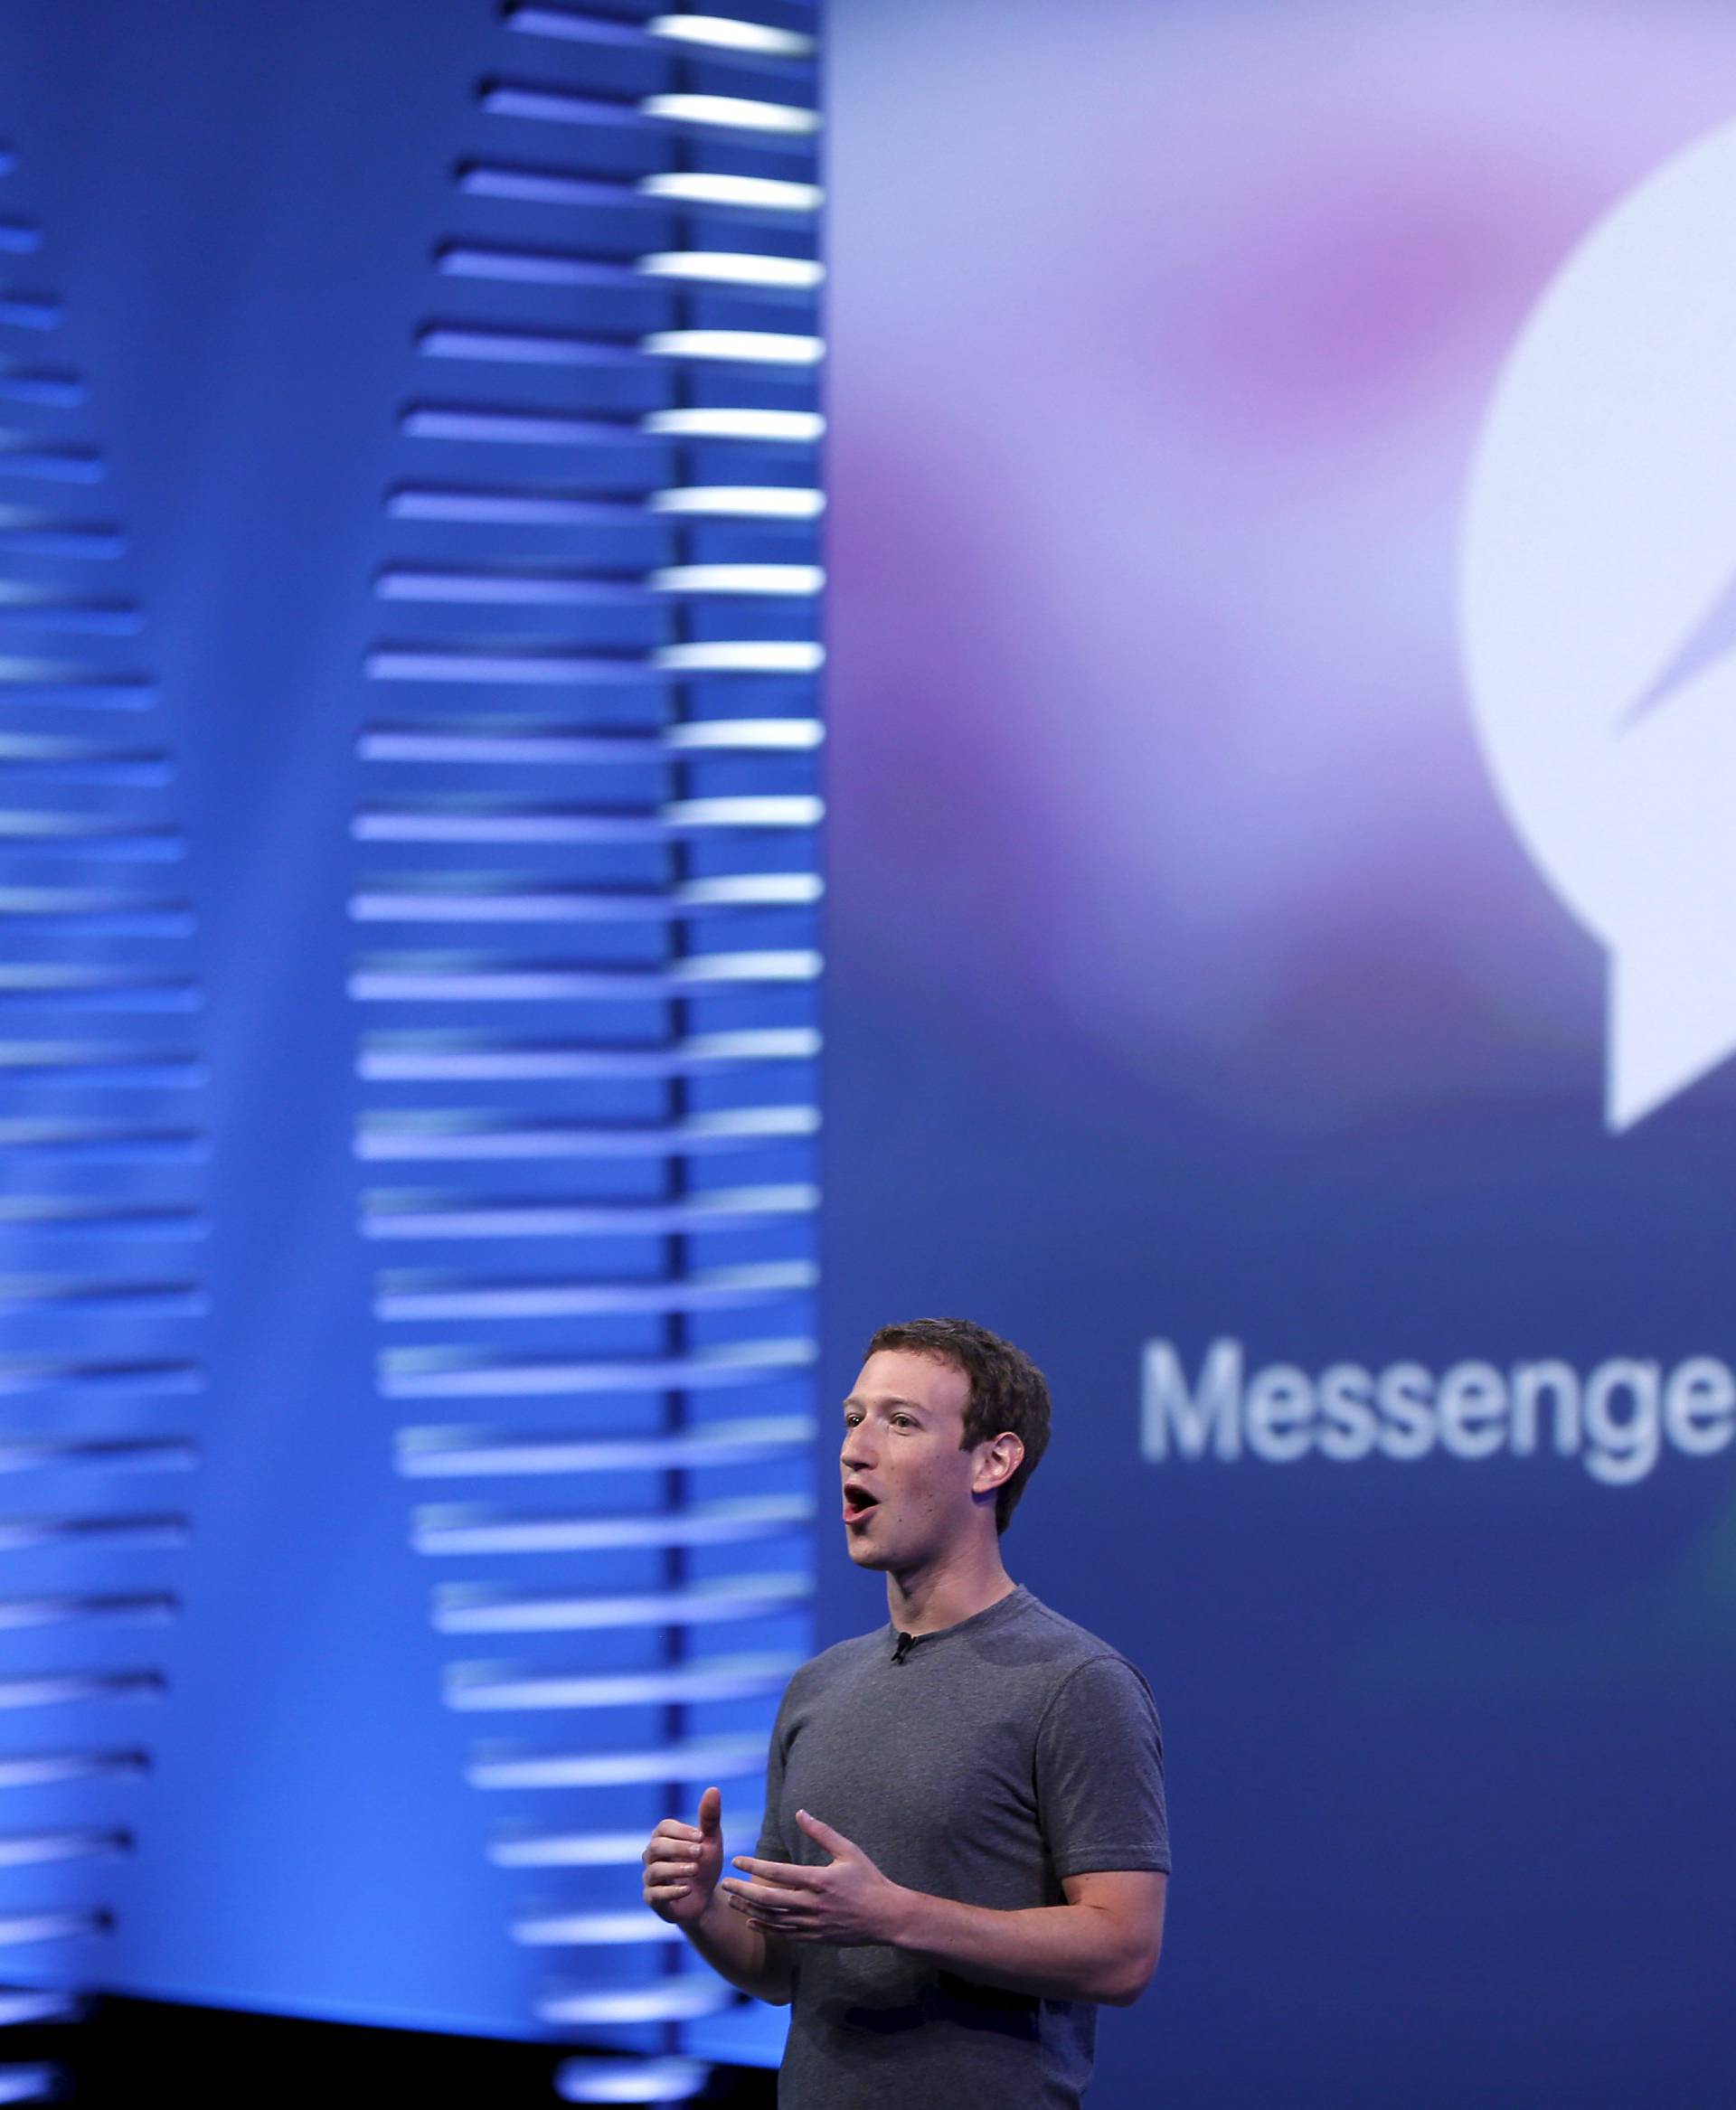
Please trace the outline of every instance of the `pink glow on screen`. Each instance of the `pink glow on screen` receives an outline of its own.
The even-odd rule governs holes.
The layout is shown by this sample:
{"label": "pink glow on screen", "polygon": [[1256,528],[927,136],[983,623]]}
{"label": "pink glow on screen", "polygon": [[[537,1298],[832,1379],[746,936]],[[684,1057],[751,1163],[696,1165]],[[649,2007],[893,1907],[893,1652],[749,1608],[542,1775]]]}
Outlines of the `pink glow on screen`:
{"label": "pink glow on screen", "polygon": [[1596,945],[1539,881],[1505,823],[1473,741],[1454,636],[1455,549],[1468,456],[1499,368],[1528,309],[1581,234],[1668,154],[1736,114],[1736,17],[1698,6],[1012,5],[994,11],[891,0],[837,10],[834,61],[831,530],[835,915],[841,941],[869,960],[946,959],[948,973],[1020,978],[1056,1036],[1126,1072],[1182,1076],[1198,1094],[1275,1104],[1280,1077],[1346,1115],[1469,1089],[1525,1089],[1600,1062],[1601,960]]}

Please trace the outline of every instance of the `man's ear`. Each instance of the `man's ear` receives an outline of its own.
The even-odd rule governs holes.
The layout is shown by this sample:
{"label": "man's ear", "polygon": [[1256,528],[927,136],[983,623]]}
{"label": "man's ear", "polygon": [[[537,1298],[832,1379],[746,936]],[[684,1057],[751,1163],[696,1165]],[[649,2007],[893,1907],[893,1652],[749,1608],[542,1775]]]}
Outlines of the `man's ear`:
{"label": "man's ear", "polygon": [[1024,1445],[1017,1435],[1010,1431],[1000,1434],[979,1449],[979,1459],[973,1476],[973,1493],[979,1494],[992,1493],[1006,1483],[1017,1470],[1024,1456]]}

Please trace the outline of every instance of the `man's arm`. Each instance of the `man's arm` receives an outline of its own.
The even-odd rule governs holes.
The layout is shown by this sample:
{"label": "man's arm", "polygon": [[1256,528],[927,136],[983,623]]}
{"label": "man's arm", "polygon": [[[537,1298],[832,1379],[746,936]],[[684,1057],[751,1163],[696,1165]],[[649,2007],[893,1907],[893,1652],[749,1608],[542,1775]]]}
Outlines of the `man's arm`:
{"label": "man's arm", "polygon": [[644,1899],[659,1917],[678,1927],[706,1962],[739,1990],[775,2004],[788,2004],[792,1997],[792,1971],[787,1945],[778,1934],[758,1927],[730,1909],[716,1890],[722,1856],[720,1789],[712,1785],[701,1796],[696,1826],[671,1818],[659,1823],[642,1855]]}
{"label": "man's arm", "polygon": [[1048,1998],[1130,2006],[1148,1983],[1156,1968],[1162,1943],[1167,1879],[1162,1872],[1104,1871],[1062,1878],[1065,1905],[1017,1910],[995,1910],[906,1890],[898,1921],[897,1945],[920,1951],[975,1983]]}
{"label": "man's arm", "polygon": [[797,1821],[834,1859],[825,1868],[738,1858],[750,1879],[726,1879],[720,1888],[735,1911],[768,1938],[854,1945],[875,1942],[921,1952],[976,1983],[1042,1997],[1129,2006],[1151,1979],[1161,1946],[1167,1877],[1156,1871],[1111,1871],[1063,1877],[1064,1905],[1013,1910],[975,1907],[908,1889],[889,1880],[859,1847],[803,1811]]}
{"label": "man's arm", "polygon": [[773,2004],[788,2005],[792,1999],[793,1977],[787,1943],[779,1936],[750,1925],[741,1915],[731,1910],[714,1889],[697,1920],[682,1923],[682,1931],[704,1961],[739,1990]]}

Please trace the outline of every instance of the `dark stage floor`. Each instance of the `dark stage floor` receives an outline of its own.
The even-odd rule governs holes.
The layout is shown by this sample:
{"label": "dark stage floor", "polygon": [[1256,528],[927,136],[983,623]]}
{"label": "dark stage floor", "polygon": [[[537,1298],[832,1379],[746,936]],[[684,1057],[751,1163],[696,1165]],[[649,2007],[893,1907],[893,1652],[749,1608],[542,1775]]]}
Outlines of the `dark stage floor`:
{"label": "dark stage floor", "polygon": [[[396,2030],[107,1996],[96,1999],[86,2020],[74,2024],[14,2030],[5,2036],[4,2067],[48,2060],[66,2076],[60,2099],[113,2110],[137,2105],[143,2090],[177,2104],[242,2106],[269,2093],[318,2088],[332,2103],[486,2103],[491,2110],[556,2104],[555,2070],[569,2059],[608,2057],[567,2047]],[[776,2075],[755,2068],[717,2068],[701,2103],[740,2110],[774,2110]]]}

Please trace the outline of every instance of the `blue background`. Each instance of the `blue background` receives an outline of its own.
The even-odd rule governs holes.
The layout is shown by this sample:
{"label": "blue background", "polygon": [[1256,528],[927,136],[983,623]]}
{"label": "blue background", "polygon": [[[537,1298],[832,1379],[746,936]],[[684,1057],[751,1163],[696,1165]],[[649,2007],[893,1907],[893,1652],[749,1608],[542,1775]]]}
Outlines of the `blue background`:
{"label": "blue background", "polygon": [[[1603,958],[1524,859],[1480,766],[1453,637],[1457,517],[1473,442],[1502,361],[1530,306],[1580,235],[1670,151],[1729,117],[1726,28],[1696,9],[1009,6],[892,5],[834,16],[831,669],[826,1391],[841,1398],[873,1325],[920,1312],[965,1313],[1024,1344],[1053,1386],[1055,1436],[1005,1544],[1010,1573],[1141,1664],[1165,1717],[1176,1862],[1165,1962],[1139,2008],[1102,2018],[1098,2094],[1109,2105],[1685,2104],[1721,2099],[1731,2084],[1725,2011],[1736,1558],[1731,1457],[1666,1455],[1637,1486],[1599,1486],[1577,1459],[1145,1463],[1140,1455],[1140,1350],[1169,1339],[1193,1379],[1214,1339],[1240,1338],[1252,1368],[1488,1359],[1731,1356],[1729,1268],[1735,1081],[1726,1069],[1618,1139],[1603,1128]],[[881,1615],[873,1586],[822,1565],[824,1637]]]}
{"label": "blue background", "polygon": [[[1599,1486],[1576,1461],[1149,1465],[1139,1455],[1142,1344],[1172,1338],[1191,1367],[1232,1333],[1256,1362],[1735,1357],[1727,1288],[1732,1078],[1710,1078],[1618,1141],[1603,1130],[1603,960],[1543,886],[1506,827],[1476,754],[1453,635],[1454,545],[1466,466],[1503,358],[1572,244],[1663,156],[1728,117],[1736,34],[1694,8],[1104,6],[875,0],[832,13],[831,712],[823,1397],[842,1397],[875,1324],[920,1311],[964,1312],[1027,1347],[1057,1401],[1055,1443],[1006,1542],[1017,1579],[1120,1646],[1146,1671],[1167,1728],[1176,1843],[1172,1929],[1146,2002],[1102,2028],[1094,2101],[1234,2105],[1716,2100],[1727,2088],[1731,1623],[1736,1564],[1728,1454]],[[632,1868],[532,1876],[489,1862],[503,1822],[466,1777],[475,1725],[442,1701],[386,1351],[401,1341],[374,1310],[356,1121],[391,1101],[357,1078],[356,807],[414,777],[376,777],[356,758],[381,642],[462,645],[462,612],[381,617],[373,576],[386,560],[437,562],[440,530],[386,523],[382,499],[404,479],[500,476],[486,447],[432,469],[400,415],[418,395],[593,414],[669,400],[545,375],[431,381],[413,351],[429,316],[478,316],[491,296],[436,283],[432,243],[455,231],[452,168],[466,155],[572,159],[475,103],[498,71],[571,80],[578,61],[511,39],[490,7],[18,5],[0,24],[6,212],[41,222],[5,283],[65,301],[54,341],[7,341],[22,367],[73,365],[90,392],[54,429],[102,448],[100,485],[17,501],[127,532],[99,587],[143,622],[79,647],[87,666],[152,690],[115,742],[171,758],[143,787],[111,774],[80,810],[179,831],[184,853],[128,880],[195,994],[116,1029],[185,1060],[156,1087],[58,1085],[15,1103],[33,1117],[126,1116],[181,1140],[130,1157],[57,1160],[53,1192],[124,1218],[166,1211],[165,1242],[24,1225],[3,1272],[172,1286],[105,1317],[7,1312],[19,1432],[121,1429],[197,1442],[201,1466],[165,1497],[136,1474],[20,1494],[7,1513],[176,1512],[185,1542],[30,1552],[15,1591],[173,1592],[181,1616],[12,1633],[6,1676],[138,1672],[127,1697],[6,1717],[0,1761],[22,1752],[148,1750],[151,1766],[21,1793],[12,1827],[127,1828],[129,1851],[7,1870],[7,1911],[54,1902],[115,1914],[42,1973],[195,2001],[511,2034],[534,2032],[546,1955],[506,1936],[524,1910],[627,1908]],[[816,1637],[798,1610],[743,1621],[735,1699],[551,1728],[545,1747],[762,1734],[785,1663]],[[524,1353],[655,1363],[659,1353],[809,1341],[804,1288],[693,1324],[675,1342],[640,1316],[521,1337]],[[648,1279],[730,1263],[806,1264],[810,1219],[585,1248],[583,1264]],[[509,542],[486,560],[636,571],[696,555],[787,561],[811,552],[767,538],[678,548],[660,529]],[[554,1510],[760,1495],[801,1503],[798,1447],[768,1460],[548,1493]],[[680,1201],[624,1172],[486,1167],[470,1200]],[[663,1429],[661,1394],[634,1390],[498,1410],[508,1430]],[[812,466],[591,457],[594,493],[634,495],[670,478],[802,483]],[[800,992],[705,999],[620,1033],[805,1028]],[[590,1671],[670,1667],[665,1635],[522,1644],[526,1662]],[[640,611],[611,628],[525,617],[513,645],[631,651],[669,641]],[[663,1555],[549,1557],[541,1587],[668,1587]],[[817,1639],[875,1625],[878,1586],[824,1551]],[[749,1401],[682,1392],[682,1412],[801,1414],[800,1363],[752,1368]],[[553,1822],[646,1829],[671,1795],[659,1784],[563,1804]],[[693,1176],[790,1187],[809,1173],[805,1144],[769,1145]],[[775,2057],[775,2019],[724,2012],[690,2039],[717,2056]],[[7,726],[60,736],[28,668],[7,667]],[[627,1944],[586,1959],[592,1976],[654,1985],[665,1954]],[[770,1527],[753,1568],[805,1581],[806,1526]],[[689,714],[811,709],[807,687],[728,702],[700,684]],[[781,764],[671,789],[790,793]],[[617,729],[660,723],[643,690],[590,701]],[[561,239],[486,205],[465,230],[498,240]],[[678,317],[623,302],[590,325],[620,335]],[[41,1195],[43,1159],[9,1147],[8,1197]],[[750,1822],[752,1763],[724,1782],[731,1813]],[[524,714],[518,692],[461,699],[478,715]],[[71,571],[20,556],[7,577],[62,584]],[[80,959],[135,953],[81,926]]]}
{"label": "blue background", "polygon": [[[164,1998],[506,2035],[545,2032],[540,2001],[576,1983],[603,1997],[696,1999],[686,2049],[775,2062],[782,2018],[684,1973],[683,1944],[586,1933],[542,1945],[520,1930],[546,1915],[620,1912],[661,1938],[638,1902],[639,1847],[657,1818],[721,1774],[751,1836],[763,1741],[785,1676],[808,1650],[808,1362],[812,1361],[811,906],[676,916],[657,906],[684,882],[811,870],[812,819],[683,833],[666,802],[753,795],[811,803],[812,752],[678,759],[656,746],[675,719],[812,720],[812,675],[671,678],[654,655],[685,641],[811,637],[811,604],[656,602],[637,581],[672,562],[811,562],[810,528],[667,524],[641,503],[667,486],[812,485],[812,448],[650,442],[630,420],[680,403],[784,408],[812,399],[811,375],[686,370],[632,349],[659,326],[804,330],[801,304],[612,287],[608,271],[648,249],[811,249],[812,231],[614,203],[641,173],[686,166],[811,178],[811,150],[707,143],[636,117],[637,96],[678,86],[804,99],[806,87],[521,34],[489,5],[17,9],[0,29],[8,212],[41,236],[7,260],[7,292],[56,297],[59,329],[8,334],[6,373],[78,372],[83,392],[6,422],[103,455],[99,483],[19,494],[40,513],[115,526],[104,562],[14,553],[8,581],[126,603],[123,633],[78,643],[74,659],[141,715],[66,711],[8,662],[7,726],[152,744],[151,782],[18,794],[170,830],[165,870],[122,871],[123,909],[173,896],[148,930],[79,920],[16,937],[24,957],[174,965],[179,1015],[100,1022],[125,1046],[175,1053],[173,1087],[48,1079],[18,1089],[20,1115],[173,1127],[174,1149],[8,1150],[8,1194],[93,1194],[117,1225],[52,1242],[33,1217],[8,1226],[6,1276],[173,1285],[175,1294],[5,1313],[17,1426],[77,1424],[80,1352],[118,1375],[107,1418],[194,1446],[153,1543],[11,1556],[28,1587],[157,1593],[148,1606],[7,1635],[12,1666],[136,1671],[123,1695],[9,1715],[6,1750],[119,1753],[107,1774],[13,1794],[20,1824],[102,1823],[126,1848],[5,1872],[21,1908],[57,1900],[111,1916],[102,1930],[21,1955],[20,1969]],[[703,1436],[713,1450],[553,1475],[406,1480],[399,1429],[433,1424],[488,1438]],[[732,1615],[461,1636],[435,1630],[429,1603],[452,1586],[607,1600],[733,1586],[742,1568],[769,1582]],[[356,922],[351,899],[414,884],[637,891],[644,914],[497,925]],[[459,777],[362,752],[380,724],[618,740],[622,758],[476,763]],[[566,601],[523,608],[378,602],[382,571],[463,570],[581,581]],[[553,372],[427,355],[429,321],[591,335],[599,362]],[[585,983],[493,1004],[370,995],[358,971],[554,969]],[[599,289],[467,280],[438,267],[437,244],[458,240],[596,258]],[[457,1108],[460,1133],[545,1126],[542,1154],[373,1163],[357,1150]],[[552,495],[569,509],[555,529],[407,518],[393,495],[413,486]],[[479,1520],[571,1519],[588,1549],[428,1559],[451,1503]],[[533,1282],[574,1288],[568,1307],[502,1323],[454,1310],[394,1317],[389,1293]],[[418,434],[408,413],[427,403],[579,419],[579,440],[542,447]],[[432,1051],[494,1061],[547,1048],[576,1066],[551,1080],[380,1079],[370,1060]],[[542,168],[602,186],[595,210],[475,193],[454,180],[475,161]],[[476,1676],[638,1677],[625,1698],[475,1710]],[[454,790],[499,825],[480,848],[368,840],[358,815],[452,815]],[[479,1757],[593,1753],[602,1784],[479,1794]],[[33,1514],[146,1510],[139,1476],[85,1470],[18,1499]],[[487,107],[500,76],[599,97],[580,126],[536,123]],[[394,679],[392,647],[504,655],[460,682]],[[608,1842],[594,1865],[513,1861],[525,1835]],[[684,963],[722,952],[774,965],[689,992]],[[580,2024],[587,2041],[671,2049],[663,2028]],[[708,1053],[712,1035],[781,1034],[775,1058]],[[501,1236],[513,1208],[565,1210],[549,1237]],[[741,1116],[745,1135],[658,1144],[687,1124]],[[171,1254],[125,1220],[138,1207],[170,1212]],[[9,858],[8,881],[53,876],[27,849]],[[607,1766],[650,1750],[668,1766],[609,1779]],[[534,681],[544,653],[575,662],[570,679]],[[73,1033],[32,1011],[18,1032]],[[775,1423],[750,1440],[712,1424]]]}

